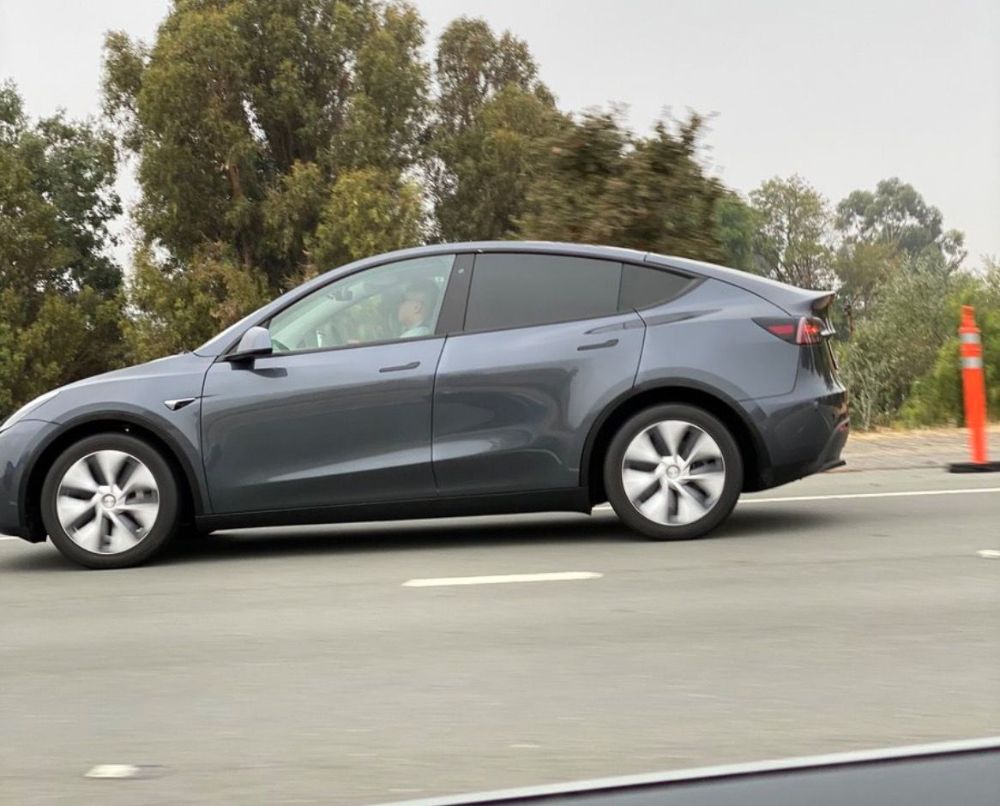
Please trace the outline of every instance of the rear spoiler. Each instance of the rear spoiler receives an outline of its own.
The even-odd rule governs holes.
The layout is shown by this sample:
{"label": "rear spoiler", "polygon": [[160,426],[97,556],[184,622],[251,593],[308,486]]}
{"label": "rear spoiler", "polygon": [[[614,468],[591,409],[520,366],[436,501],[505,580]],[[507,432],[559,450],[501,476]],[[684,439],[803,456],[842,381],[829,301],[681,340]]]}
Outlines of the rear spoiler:
{"label": "rear spoiler", "polygon": [[827,291],[819,292],[802,290],[802,298],[803,312],[814,314],[818,316],[826,316],[836,296],[835,292]]}

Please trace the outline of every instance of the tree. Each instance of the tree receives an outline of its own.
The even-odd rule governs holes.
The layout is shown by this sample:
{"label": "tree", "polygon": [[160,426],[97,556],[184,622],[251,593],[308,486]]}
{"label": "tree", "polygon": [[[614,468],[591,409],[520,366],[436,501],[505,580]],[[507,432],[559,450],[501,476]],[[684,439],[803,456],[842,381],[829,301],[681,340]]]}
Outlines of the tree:
{"label": "tree", "polygon": [[706,175],[698,159],[698,143],[703,121],[697,116],[673,126],[668,122],[657,122],[651,137],[634,137],[614,113],[589,113],[563,127],[548,142],[548,166],[539,175],[528,194],[526,214],[517,222],[516,232],[521,237],[609,244],[714,261],[723,260],[723,249],[714,231],[715,208],[724,193],[720,182]]}
{"label": "tree", "polygon": [[214,245],[232,254],[241,266],[262,271],[272,289],[280,289],[305,261],[304,246],[319,224],[321,208],[340,174],[364,166],[401,174],[416,165],[425,122],[429,68],[421,58],[423,22],[407,4],[372,0],[229,0],[176,0],[151,47],[114,32],[105,41],[104,112],[117,124],[122,147],[138,156],[137,175],[142,194],[135,213],[146,246],[154,245],[167,256],[163,264],[173,276],[201,251]]}
{"label": "tree", "polygon": [[833,269],[839,283],[837,300],[847,320],[848,334],[853,333],[856,320],[867,316],[878,296],[905,261],[905,256],[899,254],[890,243],[860,241],[843,243],[837,250],[834,258]]}
{"label": "tree", "polygon": [[954,329],[954,320],[946,301],[954,287],[954,279],[941,269],[941,256],[925,255],[919,258],[910,258],[904,267],[890,278],[865,319],[858,324],[850,341],[841,346],[841,374],[851,394],[852,415],[861,427],[868,428],[889,423],[898,417],[916,382],[932,369],[942,345]]}
{"label": "tree", "polygon": [[202,247],[182,269],[157,261],[152,249],[140,248],[134,256],[130,298],[134,309],[125,329],[133,360],[143,361],[194,348],[266,302],[268,297],[266,281],[261,272],[241,266],[233,253],[223,245],[211,244]]}
{"label": "tree", "polygon": [[835,226],[847,244],[874,243],[886,245],[896,252],[914,258],[931,251],[944,257],[942,267],[949,271],[956,269],[965,258],[964,235],[956,230],[943,231],[943,216],[937,208],[927,204],[923,198],[912,186],[894,177],[880,181],[875,191],[855,190],[837,205]]}
{"label": "tree", "polygon": [[754,240],[754,256],[759,272],[780,281],[807,288],[820,289],[832,285],[831,251],[827,242],[830,225],[830,216],[827,203],[823,196],[797,174],[786,180],[777,177],[767,181],[750,193],[750,201],[758,221],[758,228]]}
{"label": "tree", "polygon": [[906,424],[924,426],[942,423],[963,424],[964,416],[959,338],[955,331],[960,320],[960,308],[964,303],[975,306],[976,323],[981,332],[988,410],[995,420],[1000,410],[1000,262],[988,255],[984,260],[985,270],[981,276],[957,272],[949,278],[954,290],[948,300],[938,300],[948,319],[950,332],[938,351],[932,368],[917,381],[901,413]]}
{"label": "tree", "polygon": [[0,417],[45,390],[115,367],[123,360],[119,328],[122,306],[121,271],[108,254],[114,241],[107,224],[121,209],[113,187],[115,175],[114,148],[110,138],[90,124],[69,121],[61,114],[31,123],[24,114],[21,99],[12,83],[0,85],[0,380]]}
{"label": "tree", "polygon": [[423,202],[419,186],[413,182],[402,182],[392,172],[366,168],[342,174],[333,188],[320,215],[320,220],[310,250],[312,260],[321,265],[338,265],[367,256],[420,244],[424,224]]}
{"label": "tree", "polygon": [[544,162],[542,142],[556,130],[561,118],[546,87],[537,78],[537,67],[526,45],[506,31],[498,38],[483,20],[462,18],[451,23],[442,34],[437,50],[435,78],[440,89],[436,100],[427,173],[433,198],[438,237],[445,241],[495,239],[507,236],[524,209],[528,188]]}
{"label": "tree", "polygon": [[758,268],[754,259],[754,239],[759,225],[757,212],[751,207],[735,192],[726,191],[715,205],[714,224],[715,235],[721,244],[725,266],[754,273]]}

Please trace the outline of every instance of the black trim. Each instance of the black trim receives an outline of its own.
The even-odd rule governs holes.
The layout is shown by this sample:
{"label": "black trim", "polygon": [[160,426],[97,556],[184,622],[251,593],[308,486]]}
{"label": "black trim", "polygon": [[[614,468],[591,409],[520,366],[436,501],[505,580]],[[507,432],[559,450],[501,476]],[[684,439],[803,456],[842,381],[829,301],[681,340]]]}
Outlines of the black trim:
{"label": "black trim", "polygon": [[459,332],[463,329],[475,257],[474,253],[459,253],[453,263],[448,285],[446,289],[439,315],[435,333],[441,335]]}
{"label": "black trim", "polygon": [[229,354],[222,354],[213,359],[213,364],[228,363],[237,366],[243,363],[250,365],[262,360],[274,358],[292,358],[297,356],[353,350],[394,344],[415,343],[443,338],[435,333],[424,336],[417,336],[405,338],[366,342],[359,344],[342,345],[282,352],[275,352],[249,357],[245,363],[239,360],[234,361]]}
{"label": "black trim", "polygon": [[196,517],[196,526],[205,531],[220,529],[272,526],[414,519],[542,512],[591,512],[589,497],[586,488],[565,488],[551,490],[495,494],[440,497],[389,502],[341,505],[336,506],[204,515]]}

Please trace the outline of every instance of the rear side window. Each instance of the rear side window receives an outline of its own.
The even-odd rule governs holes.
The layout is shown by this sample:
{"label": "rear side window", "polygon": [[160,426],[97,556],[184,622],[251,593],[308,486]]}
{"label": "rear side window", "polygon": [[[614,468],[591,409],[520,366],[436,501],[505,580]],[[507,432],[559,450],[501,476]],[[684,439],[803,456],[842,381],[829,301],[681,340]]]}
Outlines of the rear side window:
{"label": "rear side window", "polygon": [[466,330],[488,330],[527,326],[609,315],[617,312],[621,280],[622,264],[611,261],[554,255],[501,253],[477,255],[475,262],[466,315]]}
{"label": "rear side window", "polygon": [[691,278],[665,270],[625,264],[623,275],[619,308],[625,310],[648,307],[673,299],[686,289],[693,282]]}

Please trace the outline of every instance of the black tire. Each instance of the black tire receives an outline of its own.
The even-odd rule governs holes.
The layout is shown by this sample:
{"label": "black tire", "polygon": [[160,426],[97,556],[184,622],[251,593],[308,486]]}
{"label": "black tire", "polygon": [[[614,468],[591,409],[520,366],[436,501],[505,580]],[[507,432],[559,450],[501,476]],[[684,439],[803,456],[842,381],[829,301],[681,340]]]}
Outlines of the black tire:
{"label": "black tire", "polygon": [[[684,404],[663,404],[646,409],[630,418],[617,432],[610,443],[604,462],[604,480],[609,502],[621,521],[638,532],[654,540],[686,540],[700,537],[712,531],[730,515],[740,495],[743,479],[743,461],[738,445],[729,430],[713,415],[699,408]],[[626,492],[623,480],[623,464],[626,450],[634,439],[653,424],[667,420],[683,421],[694,425],[706,432],[716,443],[721,452],[724,464],[724,484],[717,500],[702,518],[686,524],[667,525],[648,518],[633,505]]]}
{"label": "black tire", "polygon": [[[43,523],[54,545],[66,557],[86,567],[96,569],[109,569],[130,567],[143,563],[159,550],[176,533],[180,512],[180,502],[177,482],[168,463],[158,451],[142,440],[130,435],[118,433],[107,433],[87,437],[67,448],[55,461],[48,471],[41,492],[41,512]],[[129,454],[146,466],[156,482],[159,507],[155,519],[144,536],[132,548],[116,553],[103,553],[88,550],[74,541],[61,525],[56,508],[58,488],[67,471],[81,459],[101,450],[120,451]]]}

